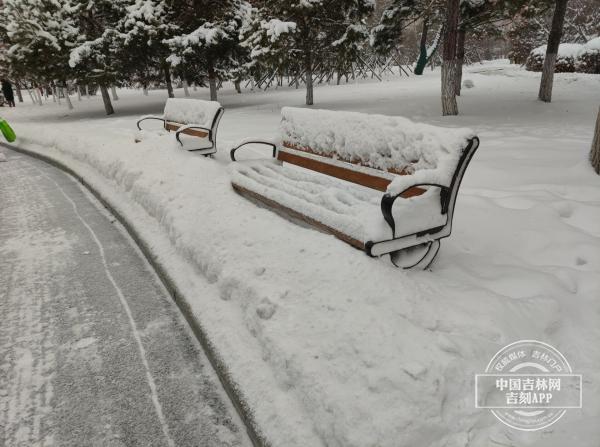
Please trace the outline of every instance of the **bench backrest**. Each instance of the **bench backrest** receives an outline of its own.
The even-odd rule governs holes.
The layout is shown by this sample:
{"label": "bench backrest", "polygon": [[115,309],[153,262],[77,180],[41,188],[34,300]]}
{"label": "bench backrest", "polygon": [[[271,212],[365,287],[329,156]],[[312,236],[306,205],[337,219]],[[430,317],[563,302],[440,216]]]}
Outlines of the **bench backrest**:
{"label": "bench backrest", "polygon": [[209,128],[211,128],[222,107],[220,103],[215,101],[206,101],[197,99],[185,98],[168,98],[164,109],[163,118],[168,121],[185,125],[196,124]]}
{"label": "bench backrest", "polygon": [[[461,157],[474,133],[468,129],[450,129],[412,122],[406,118],[348,112],[302,109],[286,107],[282,109],[282,118],[280,127],[281,141],[277,156],[280,160],[384,192],[396,175],[408,175],[420,170],[435,170],[440,168],[440,182],[447,186],[451,186],[454,174],[458,171]],[[408,197],[424,193],[423,188],[413,188],[402,195]],[[448,169],[448,165],[453,165],[452,169]]]}

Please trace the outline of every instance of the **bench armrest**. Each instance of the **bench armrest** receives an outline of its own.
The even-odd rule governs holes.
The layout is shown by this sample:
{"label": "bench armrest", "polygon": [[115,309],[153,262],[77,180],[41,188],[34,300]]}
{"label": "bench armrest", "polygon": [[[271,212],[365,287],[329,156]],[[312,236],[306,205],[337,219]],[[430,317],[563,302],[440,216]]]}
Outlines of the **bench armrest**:
{"label": "bench armrest", "polygon": [[448,210],[445,204],[450,194],[450,188],[443,185],[432,183],[413,183],[397,194],[390,194],[388,193],[384,194],[381,200],[381,209],[384,219],[388,224],[392,231],[392,236],[395,237],[395,220],[393,216],[392,210],[394,203],[397,199],[402,197],[402,194],[415,187],[437,187],[441,189],[441,205],[440,203],[441,212],[444,213]]}
{"label": "bench armrest", "polygon": [[236,161],[235,156],[235,152],[242,147],[249,144],[261,144],[271,146],[273,149],[272,156],[276,158],[277,148],[277,143],[273,140],[249,138],[250,139],[245,139],[238,142],[230,151],[230,156],[232,161]]}
{"label": "bench armrest", "polygon": [[162,121],[164,125],[165,119],[161,116],[150,115],[146,115],[141,117],[140,118],[136,123],[138,130],[142,130],[140,126],[140,123],[145,120],[150,120],[150,119]]}
{"label": "bench armrest", "polygon": [[189,124],[179,127],[175,133],[176,140],[183,146],[183,144],[180,139],[180,133],[184,132],[185,130],[192,129],[199,129],[207,132],[210,139],[211,129],[208,128],[204,126],[193,124]]}

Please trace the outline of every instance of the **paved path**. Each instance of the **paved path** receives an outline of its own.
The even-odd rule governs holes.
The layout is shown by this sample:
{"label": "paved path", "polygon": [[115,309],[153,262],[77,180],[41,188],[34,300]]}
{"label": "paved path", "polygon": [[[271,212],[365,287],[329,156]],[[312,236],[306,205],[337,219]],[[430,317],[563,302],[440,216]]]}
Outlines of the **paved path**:
{"label": "paved path", "polygon": [[0,446],[28,446],[43,445],[68,446],[249,446],[247,436],[199,345],[149,266],[113,218],[72,179],[61,171],[42,162],[4,149],[9,160],[0,164]]}

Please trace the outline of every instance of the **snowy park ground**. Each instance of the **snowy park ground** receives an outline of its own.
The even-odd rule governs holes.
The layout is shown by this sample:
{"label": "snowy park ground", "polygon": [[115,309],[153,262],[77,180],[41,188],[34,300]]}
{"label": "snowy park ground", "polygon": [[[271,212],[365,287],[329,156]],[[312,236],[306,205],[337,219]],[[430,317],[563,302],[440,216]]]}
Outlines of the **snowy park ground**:
{"label": "snowy park ground", "polygon": [[[452,237],[443,240],[441,250],[430,271],[401,271],[382,260],[372,259],[329,236],[294,224],[238,196],[229,186],[228,149],[238,138],[275,134],[281,107],[303,104],[304,90],[284,89],[238,94],[230,87],[219,92],[226,111],[218,135],[219,151],[213,160],[179,150],[168,135],[133,143],[135,123],[140,114],[161,113],[167,94],[152,90],[147,98],[138,91],[121,90],[115,116],[105,117],[100,97],[74,102],[75,110],[49,103],[41,107],[28,104],[0,111],[20,135],[16,145],[62,161],[97,188],[139,231],[183,290],[253,412],[255,420],[273,446],[565,446],[597,446],[600,441],[600,274],[600,182],[587,161],[600,94],[600,76],[579,74],[557,74],[552,104],[536,101],[539,76],[501,61],[468,67],[463,79],[471,79],[476,87],[462,90],[458,117],[440,117],[439,71],[385,81],[321,87],[315,89],[316,108],[399,115],[435,125],[472,127],[482,141],[459,192]],[[536,339],[553,345],[565,355],[576,373],[583,374],[583,409],[569,410],[559,423],[536,433],[514,431],[498,422],[490,412],[474,408],[474,375],[483,372],[489,360],[501,347],[520,339]],[[192,95],[206,100],[207,90],[201,89]]]}

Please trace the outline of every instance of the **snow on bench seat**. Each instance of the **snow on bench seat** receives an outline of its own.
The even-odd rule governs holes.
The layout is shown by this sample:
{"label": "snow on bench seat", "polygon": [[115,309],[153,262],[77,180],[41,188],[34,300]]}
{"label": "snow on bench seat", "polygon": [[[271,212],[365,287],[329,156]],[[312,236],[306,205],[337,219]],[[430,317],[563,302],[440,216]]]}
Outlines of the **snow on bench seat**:
{"label": "snow on bench seat", "polygon": [[449,129],[413,122],[405,118],[321,110],[283,108],[278,142],[246,139],[231,150],[231,159],[236,162],[235,153],[240,147],[252,143],[261,143],[273,146],[275,161],[252,161],[232,164],[232,185],[236,191],[264,203],[278,211],[308,223],[343,240],[373,256],[404,251],[417,247],[425,254],[414,264],[428,265],[438,251],[440,239],[450,234],[455,201],[459,185],[467,166],[480,141],[470,129]]}
{"label": "snow on bench seat", "polygon": [[166,121],[178,123],[184,125],[195,124],[210,128],[215,117],[222,107],[220,103],[216,101],[206,101],[197,99],[185,98],[168,98],[165,105],[163,117]]}
{"label": "snow on bench seat", "polygon": [[[162,116],[149,115],[143,116],[137,121],[137,126],[141,133],[136,137],[136,141],[140,141],[143,137],[142,131],[140,123],[146,120],[158,120],[163,122],[164,129],[168,131],[175,131],[176,139],[180,144],[188,150],[195,151],[202,151],[202,153],[208,154],[216,152],[216,135],[219,123],[224,110],[219,102],[187,98],[168,98]],[[196,144],[188,149],[180,139],[180,134],[203,138],[207,138],[199,146]]]}
{"label": "snow on bench seat", "polygon": [[[231,165],[232,181],[236,188],[242,187],[301,215],[308,216],[326,226],[348,236],[347,242],[359,249],[364,249],[367,241],[393,238],[391,229],[382,217],[380,209],[381,195],[378,191],[345,182],[341,182],[326,175],[319,175],[298,167],[281,164],[274,160],[267,161],[249,161]],[[433,188],[422,195],[402,200],[393,209],[394,217],[402,222],[402,230],[408,234],[416,232],[425,227],[430,228],[445,225],[447,221],[447,215],[439,212],[440,195],[439,188]]]}

